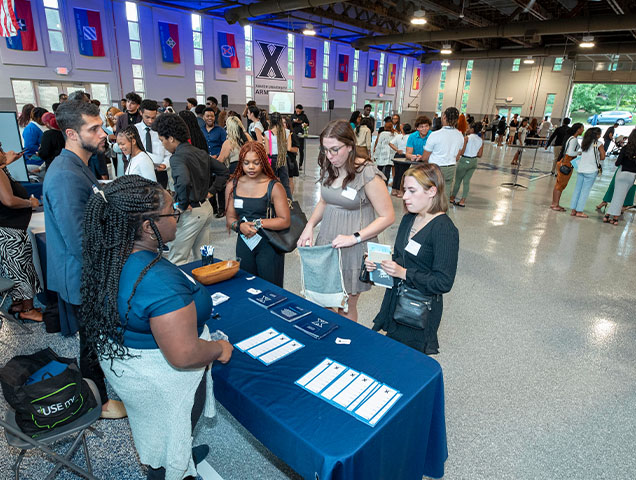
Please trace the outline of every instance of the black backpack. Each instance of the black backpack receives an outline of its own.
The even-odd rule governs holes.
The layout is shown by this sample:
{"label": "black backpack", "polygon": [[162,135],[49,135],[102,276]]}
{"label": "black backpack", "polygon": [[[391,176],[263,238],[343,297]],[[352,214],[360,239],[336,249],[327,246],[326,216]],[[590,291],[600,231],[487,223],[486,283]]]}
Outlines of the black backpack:
{"label": "black backpack", "polygon": [[[0,382],[5,399],[16,412],[16,422],[24,433],[34,438],[40,434],[49,432],[53,429],[71,422],[98,405],[89,386],[83,379],[74,359],[60,358],[52,349],[48,348],[29,355],[14,356],[0,371]],[[33,378],[36,373],[38,378]]]}

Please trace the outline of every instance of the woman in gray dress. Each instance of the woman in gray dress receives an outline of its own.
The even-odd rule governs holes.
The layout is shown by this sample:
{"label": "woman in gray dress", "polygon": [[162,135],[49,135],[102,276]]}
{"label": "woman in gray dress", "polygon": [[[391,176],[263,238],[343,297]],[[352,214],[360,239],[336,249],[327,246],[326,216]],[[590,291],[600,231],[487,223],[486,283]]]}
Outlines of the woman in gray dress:
{"label": "woman in gray dress", "polygon": [[313,227],[322,224],[314,245],[329,245],[341,249],[342,272],[345,288],[349,296],[347,313],[339,308],[338,313],[357,322],[357,305],[359,294],[370,289],[372,285],[358,281],[367,241],[377,241],[377,235],[393,224],[395,217],[393,206],[381,172],[377,169],[365,154],[356,149],[356,135],[347,121],[337,120],[329,123],[320,135],[320,153],[318,159],[321,186],[320,199],[298,241],[298,246],[313,246]]}

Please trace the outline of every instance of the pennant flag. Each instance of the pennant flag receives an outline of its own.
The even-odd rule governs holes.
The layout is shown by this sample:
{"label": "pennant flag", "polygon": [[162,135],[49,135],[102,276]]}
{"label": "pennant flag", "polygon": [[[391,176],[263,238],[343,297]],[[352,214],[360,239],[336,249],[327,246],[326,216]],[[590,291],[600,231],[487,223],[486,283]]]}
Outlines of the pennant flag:
{"label": "pennant flag", "polygon": [[368,86],[373,87],[377,86],[378,63],[378,60],[370,60],[369,63],[369,69]]}
{"label": "pennant flag", "polygon": [[387,86],[389,88],[395,88],[396,86],[396,74],[397,66],[395,63],[391,63],[388,65]]}
{"label": "pennant flag", "polygon": [[[32,15],[31,4],[29,0],[15,0],[13,10],[17,25],[17,34],[13,36],[6,38],[7,47],[14,50],[31,51],[36,51],[38,50],[36,37]],[[3,0],[3,13],[5,9],[4,4],[5,0]]]}
{"label": "pennant flag", "polygon": [[19,27],[14,8],[14,0],[1,0],[0,7],[0,36],[7,37],[17,36]]}
{"label": "pennant flag", "polygon": [[77,33],[79,50],[81,55],[97,57],[104,57],[105,53],[101,25],[100,12],[98,11],[76,8],[74,8],[74,15]]}
{"label": "pennant flag", "polygon": [[339,54],[338,61],[338,81],[344,82],[348,82],[349,55],[343,54]]}
{"label": "pennant flag", "polygon": [[414,68],[413,75],[412,86],[412,90],[416,91],[420,89],[420,84],[421,68],[417,67],[419,68]]}
{"label": "pennant flag", "polygon": [[178,28],[177,24],[162,22],[158,22],[160,43],[163,61],[169,63],[180,63],[180,49]]}
{"label": "pennant flag", "polygon": [[316,65],[317,51],[315,48],[311,48],[305,47],[305,78],[316,78]]}
{"label": "pennant flag", "polygon": [[240,67],[235,44],[235,38],[233,33],[218,32],[218,42],[220,50],[221,68],[238,68]]}

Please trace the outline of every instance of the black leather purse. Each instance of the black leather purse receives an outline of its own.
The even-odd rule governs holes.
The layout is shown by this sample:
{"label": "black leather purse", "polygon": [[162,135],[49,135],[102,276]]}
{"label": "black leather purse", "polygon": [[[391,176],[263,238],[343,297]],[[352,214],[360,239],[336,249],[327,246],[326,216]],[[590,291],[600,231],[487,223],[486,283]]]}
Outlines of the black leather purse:
{"label": "black leather purse", "polygon": [[[297,246],[297,242],[307,223],[307,219],[298,202],[296,201],[289,201],[290,205],[290,227],[283,230],[271,230],[263,228],[259,232],[276,250],[282,253],[291,253]],[[268,186],[267,199],[268,204],[267,213],[267,218],[275,218],[276,214],[271,199],[272,191],[275,181],[271,181]]]}
{"label": "black leather purse", "polygon": [[398,287],[398,299],[393,318],[396,323],[420,330],[424,330],[428,322],[428,317],[432,309],[432,304],[434,299],[438,295],[430,296],[425,296],[418,289],[408,287],[402,280]]}

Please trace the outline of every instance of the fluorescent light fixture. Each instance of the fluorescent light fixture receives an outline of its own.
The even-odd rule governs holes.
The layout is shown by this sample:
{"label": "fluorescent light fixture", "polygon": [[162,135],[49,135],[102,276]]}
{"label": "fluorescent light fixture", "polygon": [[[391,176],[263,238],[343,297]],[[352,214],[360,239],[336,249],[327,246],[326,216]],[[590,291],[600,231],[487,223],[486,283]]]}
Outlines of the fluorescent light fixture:
{"label": "fluorescent light fixture", "polygon": [[595,45],[594,41],[594,37],[590,35],[582,36],[582,40],[579,44],[580,47],[585,48],[593,48]]}
{"label": "fluorescent light fixture", "polygon": [[441,54],[443,54],[447,55],[452,53],[451,45],[449,44],[443,44],[442,48],[440,51]]}
{"label": "fluorescent light fixture", "polygon": [[524,65],[525,64],[534,64],[535,62],[534,60],[530,55],[523,60]]}
{"label": "fluorescent light fixture", "polygon": [[315,31],[313,26],[311,23],[307,23],[305,26],[305,28],[302,33],[305,35],[310,36],[314,36],[316,35],[316,31]]}
{"label": "fluorescent light fixture", "polygon": [[446,60],[445,60],[441,62],[441,65],[444,66],[450,66],[450,61]]}
{"label": "fluorescent light fixture", "polygon": [[420,9],[414,12],[413,17],[411,20],[411,24],[416,25],[423,25],[427,23],[427,21],[425,18],[425,11]]}

